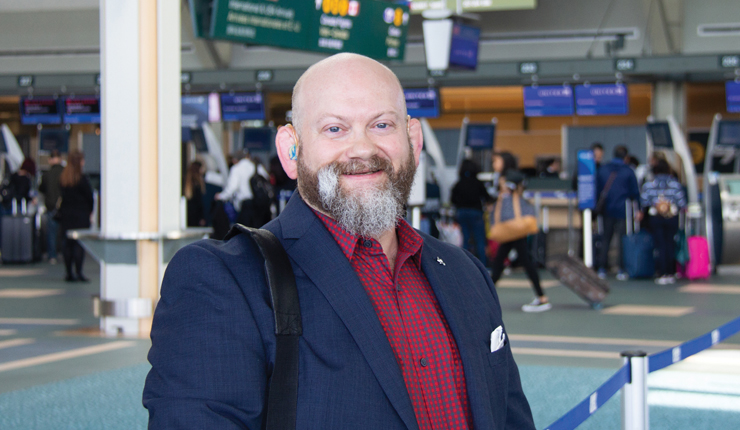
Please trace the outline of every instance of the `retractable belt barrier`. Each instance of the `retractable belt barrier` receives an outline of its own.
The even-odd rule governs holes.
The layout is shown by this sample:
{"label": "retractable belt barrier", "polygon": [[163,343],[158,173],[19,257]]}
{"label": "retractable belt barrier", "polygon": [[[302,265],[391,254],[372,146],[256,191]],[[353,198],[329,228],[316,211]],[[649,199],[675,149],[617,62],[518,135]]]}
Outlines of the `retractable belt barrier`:
{"label": "retractable belt barrier", "polygon": [[[627,384],[631,384],[636,377],[633,378],[631,361],[626,358],[626,363],[611,377],[591,394],[560,418],[547,427],[546,430],[572,430],[576,428],[592,415],[614,395]],[[648,373],[662,369],[711,347],[740,332],[740,316],[738,318],[729,322],[706,334],[664,351],[648,356]],[[630,413],[623,408],[623,414]],[[647,410],[647,404],[642,405]],[[626,420],[625,415],[621,419]],[[648,401],[645,397],[644,402]]]}

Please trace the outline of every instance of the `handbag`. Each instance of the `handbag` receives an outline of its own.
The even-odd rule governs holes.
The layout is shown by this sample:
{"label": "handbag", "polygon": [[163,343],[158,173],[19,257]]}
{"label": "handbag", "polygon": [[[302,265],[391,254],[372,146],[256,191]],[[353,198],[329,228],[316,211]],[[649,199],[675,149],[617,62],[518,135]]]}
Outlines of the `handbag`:
{"label": "handbag", "polygon": [[521,216],[520,198],[518,193],[513,193],[512,197],[512,201],[514,213],[514,218],[503,222],[500,222],[502,202],[499,202],[496,206],[494,214],[494,224],[489,231],[488,238],[499,243],[507,243],[527,236],[538,232],[538,227],[536,218],[533,215]]}
{"label": "handbag", "polygon": [[676,246],[675,249],[675,258],[676,262],[684,266],[690,259],[688,243],[685,230],[679,230],[675,237]]}
{"label": "handbag", "polygon": [[249,228],[237,223],[231,228],[224,241],[243,233],[250,238],[258,247],[265,261],[265,273],[270,293],[275,322],[276,345],[274,366],[270,379],[266,405],[265,430],[287,430],[296,428],[299,360],[299,338],[302,334],[302,325],[299,299],[293,271],[287,253],[277,238],[269,230]]}
{"label": "handbag", "polygon": [[617,175],[617,171],[613,171],[610,175],[605,186],[600,195],[594,209],[594,213],[597,215],[602,215],[606,206],[606,198],[609,191]]}

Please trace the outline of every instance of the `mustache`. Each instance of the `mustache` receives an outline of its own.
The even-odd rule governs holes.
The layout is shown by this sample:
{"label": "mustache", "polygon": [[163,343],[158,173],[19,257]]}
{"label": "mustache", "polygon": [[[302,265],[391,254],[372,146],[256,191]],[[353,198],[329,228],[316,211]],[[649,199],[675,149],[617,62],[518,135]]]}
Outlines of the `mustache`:
{"label": "mustache", "polygon": [[379,156],[375,155],[366,160],[353,160],[346,162],[335,161],[328,166],[339,174],[355,174],[359,173],[383,171],[389,174],[393,172],[393,164],[388,160]]}

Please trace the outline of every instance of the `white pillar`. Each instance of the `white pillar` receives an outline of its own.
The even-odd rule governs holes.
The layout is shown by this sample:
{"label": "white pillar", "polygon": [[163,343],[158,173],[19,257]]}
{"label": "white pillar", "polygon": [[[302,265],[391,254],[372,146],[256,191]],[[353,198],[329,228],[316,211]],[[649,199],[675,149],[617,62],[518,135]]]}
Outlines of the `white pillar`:
{"label": "white pillar", "polygon": [[101,299],[112,313],[101,317],[101,328],[106,334],[147,335],[151,324],[151,315],[163,269],[161,240],[142,239],[147,236],[156,237],[164,232],[179,230],[180,158],[180,3],[176,0],[136,0],[132,1],[100,0],[101,64],[102,93],[101,98],[101,168],[101,236],[108,250],[107,259],[101,263]]}
{"label": "white pillar", "polygon": [[592,220],[592,211],[589,209],[585,209],[582,214],[583,234],[584,263],[588,268],[593,268],[593,243]]}

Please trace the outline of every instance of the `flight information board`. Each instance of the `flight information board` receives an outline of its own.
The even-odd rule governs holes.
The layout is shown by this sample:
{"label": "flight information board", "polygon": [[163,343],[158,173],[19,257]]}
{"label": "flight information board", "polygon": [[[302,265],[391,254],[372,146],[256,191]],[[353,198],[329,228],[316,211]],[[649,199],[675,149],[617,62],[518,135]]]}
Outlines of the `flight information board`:
{"label": "flight information board", "polygon": [[63,100],[55,97],[46,97],[36,96],[34,97],[20,97],[20,104],[21,123],[25,125],[30,124],[62,124],[62,106]]}
{"label": "flight information board", "polygon": [[233,121],[256,120],[265,118],[264,107],[264,99],[261,93],[252,92],[254,93],[224,93],[220,94],[221,100],[221,111],[223,121]]}
{"label": "flight information board", "polygon": [[407,110],[407,114],[413,118],[437,118],[439,115],[439,98],[436,90],[427,88],[417,89],[409,88],[411,89],[404,89]]}
{"label": "flight information board", "polygon": [[88,96],[77,96],[65,98],[64,103],[65,108],[64,115],[64,123],[71,124],[99,124],[101,121],[100,100],[97,96],[92,95]]}
{"label": "flight information board", "polygon": [[449,67],[456,67],[473,70],[477,68],[480,33],[480,28],[464,25],[459,23],[455,23],[452,30],[449,63]]}
{"label": "flight information board", "polygon": [[524,112],[526,117],[547,116],[571,116],[574,112],[573,91],[570,86],[558,85],[560,86],[549,86],[523,87],[524,105]]}
{"label": "flight information board", "polygon": [[183,127],[197,128],[201,127],[202,123],[209,121],[209,95],[185,95],[181,97],[181,122]]}
{"label": "flight information board", "polygon": [[[213,0],[211,9],[204,5],[204,0],[190,0],[195,32],[203,37],[249,44],[267,45],[285,48],[326,53],[353,52],[381,60],[403,59],[409,19],[409,6],[376,0]],[[209,20],[209,28],[203,28]]]}
{"label": "flight information board", "polygon": [[[537,4],[537,0],[462,0],[462,6],[463,12],[473,12],[507,10],[536,9]],[[410,5],[411,13],[417,14],[427,10],[438,10],[447,9],[453,11],[457,11],[457,0],[411,0]]]}
{"label": "flight information board", "polygon": [[493,149],[495,136],[495,124],[469,124],[466,128],[465,144],[472,149]]}
{"label": "flight information board", "polygon": [[628,94],[626,86],[622,84],[601,84],[599,85],[577,85],[575,89],[576,113],[583,116],[604,115],[626,115],[628,112]]}
{"label": "flight information board", "polygon": [[732,81],[726,81],[726,106],[727,112],[731,112],[736,113],[740,112],[740,82]]}

